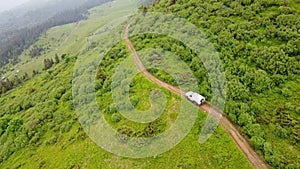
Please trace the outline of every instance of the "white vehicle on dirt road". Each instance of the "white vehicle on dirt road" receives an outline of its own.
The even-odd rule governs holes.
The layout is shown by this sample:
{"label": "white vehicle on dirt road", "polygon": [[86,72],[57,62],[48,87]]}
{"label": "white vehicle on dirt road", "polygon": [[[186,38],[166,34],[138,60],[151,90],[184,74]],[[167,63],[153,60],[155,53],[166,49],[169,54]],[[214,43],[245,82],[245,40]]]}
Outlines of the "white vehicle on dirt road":
{"label": "white vehicle on dirt road", "polygon": [[195,92],[190,91],[185,94],[185,95],[188,99],[189,100],[194,103],[198,106],[199,106],[205,103],[206,100],[204,99],[206,98],[201,95]]}

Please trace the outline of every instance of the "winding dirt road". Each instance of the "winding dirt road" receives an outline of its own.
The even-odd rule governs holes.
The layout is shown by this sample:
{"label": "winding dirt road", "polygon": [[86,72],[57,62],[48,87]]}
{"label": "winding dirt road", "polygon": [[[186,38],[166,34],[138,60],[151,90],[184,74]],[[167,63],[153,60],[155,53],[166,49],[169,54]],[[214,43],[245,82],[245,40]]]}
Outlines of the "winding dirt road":
{"label": "winding dirt road", "polygon": [[[207,103],[203,105],[198,108],[218,119],[221,117],[220,123],[219,124],[227,131],[238,146],[255,169],[267,169],[269,168],[267,164],[265,162],[254,150],[247,141],[241,134],[238,130],[225,115],[224,113],[219,110],[208,103]],[[131,20],[126,26],[123,34],[123,38],[126,43],[126,44],[132,55],[135,63],[137,67],[146,78],[160,86],[165,88],[170,91],[185,98],[185,92],[176,87],[173,86],[162,81],[158,79],[147,71],[139,57],[133,45],[128,37],[129,28],[131,24]]]}

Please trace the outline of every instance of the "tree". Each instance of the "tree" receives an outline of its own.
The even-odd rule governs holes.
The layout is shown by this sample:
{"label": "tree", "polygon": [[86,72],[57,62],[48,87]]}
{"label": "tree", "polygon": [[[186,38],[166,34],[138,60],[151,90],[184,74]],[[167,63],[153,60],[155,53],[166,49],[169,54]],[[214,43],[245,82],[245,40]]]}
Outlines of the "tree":
{"label": "tree", "polygon": [[259,93],[260,93],[273,87],[273,84],[271,79],[270,79],[268,74],[264,71],[260,69],[259,70],[255,70],[253,73],[253,81],[252,86],[251,86],[253,91]]}
{"label": "tree", "polygon": [[246,134],[251,137],[256,136],[260,137],[264,137],[264,132],[262,130],[260,125],[258,124],[250,124],[246,126],[245,129]]}
{"label": "tree", "polygon": [[23,124],[23,120],[19,119],[12,119],[9,123],[8,125],[7,132],[12,133],[13,133],[19,130]]}
{"label": "tree", "polygon": [[99,67],[98,70],[97,75],[97,79],[102,79],[104,82],[106,80],[106,76],[105,73],[101,67]]}
{"label": "tree", "polygon": [[6,118],[5,116],[1,118],[0,121],[0,136],[5,132],[8,126],[9,122],[11,119],[7,117]]}
{"label": "tree", "polygon": [[62,61],[63,60],[66,58],[67,54],[62,54],[61,57]]}
{"label": "tree", "polygon": [[175,5],[176,4],[176,0],[171,0],[170,5]]}
{"label": "tree", "polygon": [[34,76],[38,74],[38,71],[34,70],[33,69],[32,76]]}
{"label": "tree", "polygon": [[263,148],[263,150],[265,155],[269,155],[273,154],[273,151],[271,143],[267,142],[265,142]]}
{"label": "tree", "polygon": [[111,117],[112,122],[117,123],[121,120],[121,117],[119,113],[113,113]]}
{"label": "tree", "polygon": [[255,136],[251,138],[250,141],[254,147],[254,148],[258,150],[262,150],[265,143],[265,141],[262,137],[256,136]]}
{"label": "tree", "polygon": [[276,135],[280,138],[284,139],[289,137],[290,133],[291,132],[287,132],[289,131],[284,128],[280,126],[279,125],[276,129]]}
{"label": "tree", "polygon": [[252,123],[254,120],[253,116],[252,116],[247,113],[243,113],[239,116],[238,120],[238,124],[242,126],[248,126],[246,125],[252,124]]}
{"label": "tree", "polygon": [[245,101],[249,99],[249,89],[243,85],[240,81],[234,78],[235,79],[231,79],[227,84],[228,88],[227,86],[227,94],[230,99],[235,100],[241,100]]}
{"label": "tree", "polygon": [[52,59],[44,59],[44,70],[46,70],[50,69],[53,65],[53,63],[54,63]]}
{"label": "tree", "polygon": [[57,54],[55,54],[55,62],[57,65],[60,61],[59,58]]}
{"label": "tree", "polygon": [[148,10],[146,6],[143,6],[142,9],[143,13],[142,11],[144,17],[145,16],[146,16]]}

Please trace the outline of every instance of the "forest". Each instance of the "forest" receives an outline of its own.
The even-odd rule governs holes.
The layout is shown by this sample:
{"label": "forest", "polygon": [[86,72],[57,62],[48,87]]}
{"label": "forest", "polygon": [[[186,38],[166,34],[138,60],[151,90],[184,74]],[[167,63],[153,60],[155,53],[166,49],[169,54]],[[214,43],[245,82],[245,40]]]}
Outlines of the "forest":
{"label": "forest", "polygon": [[[175,1],[161,0],[150,6],[141,8],[145,12],[161,12],[173,14],[189,20],[204,32],[219,53],[226,73],[227,85],[227,94],[225,112],[232,121],[237,124],[252,145],[265,159],[273,168],[300,168],[299,153],[300,131],[299,96],[299,89],[300,57],[300,14],[296,7],[300,5],[298,1],[267,0],[257,1],[245,0],[235,1],[223,0],[219,1],[209,0],[204,2],[180,0]],[[210,86],[209,78],[204,74],[205,70],[201,62],[192,51],[181,43],[168,37],[147,34],[131,38],[137,50],[147,48],[160,48],[172,51],[182,58],[190,67],[199,78],[199,92],[210,98]],[[293,145],[294,149],[289,151],[282,147]]]}
{"label": "forest", "polygon": [[[279,168],[296,169],[300,168],[300,85],[300,0],[294,0],[170,0],[156,0],[155,3],[143,6],[139,9],[146,16],[148,12],[159,12],[175,15],[188,20],[199,28],[207,37],[213,45],[222,61],[227,81],[225,114],[236,126],[252,146],[271,168]],[[0,152],[0,167],[15,168],[127,168],[199,168],[251,168],[251,165],[228,134],[220,126],[206,144],[200,145],[197,141],[206,116],[203,112],[198,112],[198,117],[192,130],[180,144],[168,152],[157,156],[143,159],[131,159],[118,157],[101,149],[91,141],[81,126],[74,110],[72,90],[73,75],[79,72],[72,72],[79,58],[97,57],[103,50],[97,47],[104,39],[108,44],[114,39],[110,37],[104,37],[97,33],[87,33],[94,36],[86,46],[81,46],[83,50],[73,48],[75,54],[71,55],[64,52],[55,55],[51,54],[49,58],[44,59],[42,71],[33,73],[33,78],[25,74],[15,79],[1,79],[0,88],[0,128],[0,142],[2,146]],[[95,72],[95,91],[96,98],[106,120],[121,134],[116,136],[123,142],[132,142],[141,147],[148,142],[135,142],[128,137],[135,136],[142,138],[158,135],[168,129],[178,115],[177,105],[180,101],[178,97],[163,89],[167,99],[166,110],[160,118],[151,123],[137,124],[125,119],[118,111],[112,100],[111,90],[113,74],[118,64],[131,55],[122,40],[108,52],[99,66],[95,63],[82,71]],[[149,48],[162,49],[177,55],[188,65],[197,79],[200,94],[206,97],[208,101],[212,101],[211,86],[211,80],[203,64],[194,51],[180,41],[167,36],[148,33],[129,37],[137,51]],[[139,110],[145,110],[151,106],[148,97],[142,97],[158,86],[151,83],[139,73],[130,84],[129,94],[131,103]],[[78,16],[74,10],[67,11],[64,16],[74,21],[87,18],[84,22],[89,20],[87,8],[83,8]],[[164,81],[176,86],[178,83],[167,73],[157,69],[147,70]],[[57,14],[52,21],[46,21],[44,25],[39,27],[40,33],[28,46],[36,40],[46,29],[47,25],[62,23],[66,20],[61,20]],[[33,46],[29,52],[30,57],[38,58],[45,46]],[[83,33],[95,21],[78,28]],[[82,34],[78,41],[86,42],[86,35]],[[88,90],[87,86],[81,86],[80,91]],[[24,27],[25,32],[31,30]],[[72,44],[71,39],[66,45]],[[120,3],[128,3],[124,0]],[[19,49],[24,50],[25,46]],[[32,160],[36,161],[33,165]]]}

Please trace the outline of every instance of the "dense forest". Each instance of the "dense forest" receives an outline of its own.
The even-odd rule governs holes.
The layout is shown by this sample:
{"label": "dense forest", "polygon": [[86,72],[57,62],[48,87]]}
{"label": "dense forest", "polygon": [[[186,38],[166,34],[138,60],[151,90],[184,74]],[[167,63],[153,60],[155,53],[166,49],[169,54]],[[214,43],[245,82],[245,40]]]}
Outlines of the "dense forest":
{"label": "dense forest", "polygon": [[[0,66],[1,67],[10,62],[10,63],[14,64],[18,62],[18,55],[19,55],[39,38],[41,34],[50,28],[55,26],[62,25],[69,23],[77,22],[81,20],[86,18],[89,9],[109,1],[110,0],[89,0],[84,2],[78,1],[69,1],[57,2],[51,5],[44,7],[36,9],[34,8],[19,16],[15,14],[10,14],[15,12],[18,13],[17,11],[9,12],[0,15],[0,18],[9,18],[0,23]],[[39,48],[36,48],[37,51],[33,51],[33,57],[35,55],[34,53],[38,53]]]}
{"label": "dense forest", "polygon": [[[295,168],[300,167],[299,155],[300,147],[300,124],[299,94],[299,90],[300,58],[300,14],[296,7],[300,5],[298,1],[267,0],[257,1],[245,0],[235,1],[223,0],[219,1],[211,0],[203,2],[182,0],[173,1],[161,0],[150,6],[141,8],[145,12],[161,12],[170,13],[187,19],[201,29],[207,36],[213,44],[223,62],[227,80],[227,98],[225,112],[232,121],[237,124],[253,146],[273,168]],[[147,34],[134,37],[132,39],[137,50],[154,47],[169,50],[183,58],[199,78],[199,91],[210,99],[210,83],[201,62],[194,53],[180,42],[168,37]],[[295,145],[292,151],[287,150],[288,146]]]}

